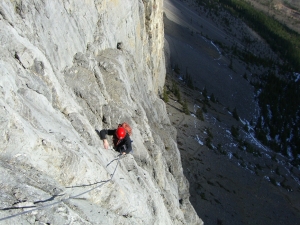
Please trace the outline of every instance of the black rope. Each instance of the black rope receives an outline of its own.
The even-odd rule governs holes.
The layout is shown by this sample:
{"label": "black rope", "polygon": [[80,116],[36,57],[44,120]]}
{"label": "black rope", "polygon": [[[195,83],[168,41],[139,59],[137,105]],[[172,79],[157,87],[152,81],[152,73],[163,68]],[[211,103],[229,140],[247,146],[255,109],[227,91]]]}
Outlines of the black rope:
{"label": "black rope", "polygon": [[[72,199],[78,198],[80,196],[90,192],[93,190],[102,186],[108,182],[111,181],[114,175],[119,164],[121,153],[120,155],[109,163],[106,167],[114,161],[118,159],[117,164],[112,174],[111,173],[111,178],[105,181],[102,181],[102,183],[91,189],[87,191],[81,193],[77,195],[71,196],[65,199],[63,199],[59,201],[49,204],[34,208],[34,209],[29,210],[19,213],[6,217],[0,219],[0,221],[3,221],[21,215],[38,210],[52,206],[66,201]],[[5,209],[0,209],[3,210]],[[20,208],[22,208],[21,206]]]}

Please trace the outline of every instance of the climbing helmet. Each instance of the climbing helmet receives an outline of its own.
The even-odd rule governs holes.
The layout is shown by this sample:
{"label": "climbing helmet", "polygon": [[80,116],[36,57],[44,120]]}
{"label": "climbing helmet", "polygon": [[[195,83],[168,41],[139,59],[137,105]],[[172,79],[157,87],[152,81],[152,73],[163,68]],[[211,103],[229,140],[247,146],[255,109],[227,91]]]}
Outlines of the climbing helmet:
{"label": "climbing helmet", "polygon": [[123,139],[126,135],[126,130],[122,127],[118,127],[116,131],[116,135],[118,139]]}

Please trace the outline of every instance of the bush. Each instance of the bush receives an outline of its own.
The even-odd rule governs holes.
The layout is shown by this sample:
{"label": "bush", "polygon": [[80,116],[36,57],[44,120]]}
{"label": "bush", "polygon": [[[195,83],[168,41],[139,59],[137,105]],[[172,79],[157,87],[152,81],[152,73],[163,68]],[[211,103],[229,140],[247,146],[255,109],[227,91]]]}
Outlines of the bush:
{"label": "bush", "polygon": [[196,112],[196,116],[199,120],[204,121],[204,119],[203,112],[201,108],[198,108]]}
{"label": "bush", "polygon": [[237,110],[235,107],[232,113],[234,118],[238,121],[239,121],[239,117],[237,111]]}
{"label": "bush", "polygon": [[233,124],[231,128],[231,133],[234,138],[238,138],[239,134],[239,130],[238,127],[234,127]]}
{"label": "bush", "polygon": [[163,100],[165,103],[169,102],[169,98],[166,90],[166,87],[164,87],[163,92]]}
{"label": "bush", "polygon": [[210,97],[210,99],[214,104],[216,101],[214,94],[212,93]]}
{"label": "bush", "polygon": [[185,99],[182,106],[183,108],[182,109],[185,114],[188,115],[190,114],[188,107],[187,101]]}
{"label": "bush", "polygon": [[212,146],[212,142],[211,137],[207,137],[205,140],[205,145],[210,149],[214,148]]}
{"label": "bush", "polygon": [[173,94],[177,97],[178,102],[181,102],[181,96],[179,88],[175,82],[173,80],[172,86],[172,90]]}
{"label": "bush", "polygon": [[178,74],[180,74],[180,69],[178,65],[178,63],[176,63],[174,68],[174,72]]}

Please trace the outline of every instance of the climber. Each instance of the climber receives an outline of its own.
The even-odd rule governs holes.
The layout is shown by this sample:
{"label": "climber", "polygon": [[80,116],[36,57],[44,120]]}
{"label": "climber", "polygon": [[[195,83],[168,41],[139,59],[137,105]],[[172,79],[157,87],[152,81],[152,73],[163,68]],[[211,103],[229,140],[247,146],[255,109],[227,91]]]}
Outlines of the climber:
{"label": "climber", "polygon": [[131,143],[132,141],[130,138],[131,133],[131,129],[129,125],[126,123],[119,124],[119,125],[117,129],[104,129],[100,131],[100,137],[103,142],[104,148],[107,149],[109,148],[109,144],[107,139],[106,138],[107,135],[112,135],[113,137],[114,149],[124,155],[129,153],[132,151],[132,147]]}

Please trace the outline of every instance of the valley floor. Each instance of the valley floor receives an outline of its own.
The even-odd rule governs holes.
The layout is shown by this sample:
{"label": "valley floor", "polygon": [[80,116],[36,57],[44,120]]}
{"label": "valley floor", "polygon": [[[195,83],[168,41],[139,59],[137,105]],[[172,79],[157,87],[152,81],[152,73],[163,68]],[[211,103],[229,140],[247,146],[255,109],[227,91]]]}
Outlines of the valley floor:
{"label": "valley floor", "polygon": [[[283,156],[274,153],[260,144],[255,138],[251,130],[246,131],[242,128],[251,120],[255,119],[258,113],[254,90],[248,81],[242,76],[246,73],[251,78],[251,73],[244,62],[228,57],[214,41],[220,42],[228,46],[235,44],[243,46],[241,34],[231,35],[220,23],[216,23],[211,17],[180,1],[174,0],[165,0],[165,36],[170,48],[170,65],[165,86],[169,92],[169,100],[167,108],[171,122],[178,130],[178,146],[181,152],[181,157],[185,175],[190,183],[191,201],[199,216],[206,225],[261,224],[296,224],[300,219],[300,173],[298,169],[291,167]],[[209,101],[203,122],[195,117],[198,108],[203,109],[204,98],[203,93],[204,88],[208,91],[208,95],[214,94],[218,102]],[[182,106],[171,92],[174,80],[179,87],[182,101],[187,101],[190,115],[183,114]],[[239,138],[255,147],[255,151],[250,152],[239,148],[239,141],[232,136],[232,126],[239,128]],[[193,78],[196,90],[188,89],[181,79],[188,72]],[[267,49],[267,45],[257,37],[256,45],[257,49]],[[246,33],[247,27],[237,20],[237,31]],[[241,119],[240,122],[233,118],[232,112],[235,107]],[[181,69],[179,74],[174,72],[175,64]],[[251,70],[256,72],[263,69],[258,67]],[[208,137],[211,142],[211,147],[207,147]],[[256,35],[252,31],[248,30],[251,35]],[[234,66],[229,68],[230,63]]]}

